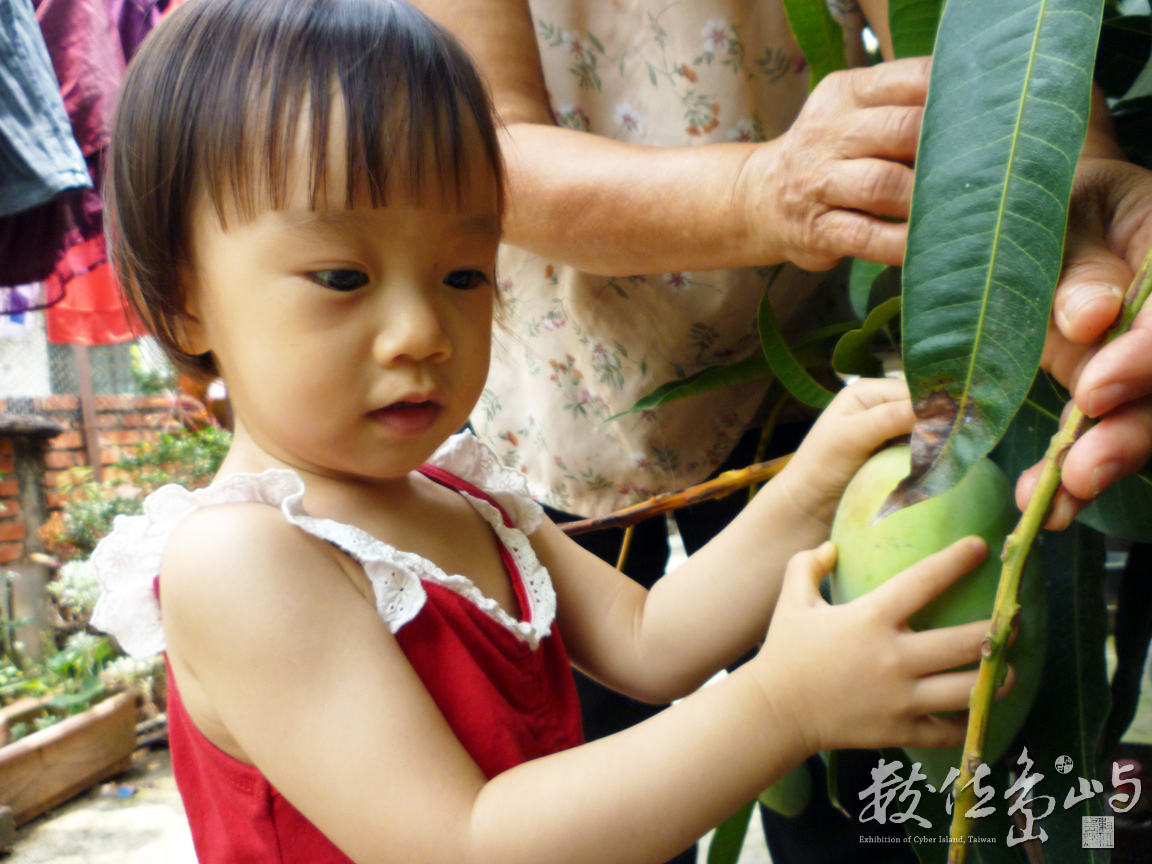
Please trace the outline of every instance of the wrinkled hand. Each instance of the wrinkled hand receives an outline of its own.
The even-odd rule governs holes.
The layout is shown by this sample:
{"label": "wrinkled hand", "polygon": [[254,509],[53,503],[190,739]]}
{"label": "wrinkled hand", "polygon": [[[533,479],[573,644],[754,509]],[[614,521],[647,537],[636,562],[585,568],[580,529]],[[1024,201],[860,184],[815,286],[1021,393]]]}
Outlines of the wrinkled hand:
{"label": "wrinkled hand", "polygon": [[[942,747],[963,743],[966,720],[940,717],[932,713],[965,709],[978,671],[945,671],[979,660],[980,645],[988,631],[989,621],[914,633],[905,620],[985,558],[988,546],[974,536],[960,541],[910,567],[871,592],[847,604],[831,606],[819,594],[819,583],[834,565],[836,552],[832,542],[794,556],[789,564],[764,646],[750,665],[779,717],[799,732],[809,752],[832,749],[895,746]],[[1014,681],[1011,673],[999,693],[1006,693]]]}
{"label": "wrinkled hand", "polygon": [[746,202],[750,236],[764,238],[766,260],[788,260],[808,270],[826,270],[847,255],[895,265],[901,264],[908,230],[905,224],[886,221],[880,217],[908,218],[913,184],[912,169],[931,67],[927,58],[913,58],[835,73],[822,80],[787,133],[753,153],[744,168],[741,191]]}
{"label": "wrinkled hand", "polygon": [[[1057,529],[1065,528],[1085,505],[1115,482],[1141,468],[1152,454],[1152,325],[1152,308],[1146,305],[1128,333],[1104,347],[1097,342],[1116,317],[1123,297],[1152,242],[1152,172],[1118,159],[1084,158],[1078,167],[1071,205],[1064,268],[1057,288],[1042,365],[1072,392],[1075,403],[1087,416],[1100,420],[1072,446],[1063,465],[1062,480],[1047,527]],[[1022,474],[1016,490],[1018,506],[1024,508],[1039,478],[1040,465]]]}
{"label": "wrinkled hand", "polygon": [[822,523],[828,531],[844,490],[863,463],[889,440],[909,434],[915,421],[907,385],[903,380],[885,379],[862,379],[841,390],[817,420],[787,466],[773,482],[784,486],[799,512]]}

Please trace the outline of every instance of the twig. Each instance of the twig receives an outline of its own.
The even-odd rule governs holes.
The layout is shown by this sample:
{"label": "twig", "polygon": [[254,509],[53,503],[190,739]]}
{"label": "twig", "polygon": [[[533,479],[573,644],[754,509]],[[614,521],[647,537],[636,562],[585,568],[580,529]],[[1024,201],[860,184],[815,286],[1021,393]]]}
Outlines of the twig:
{"label": "twig", "polygon": [[572,536],[597,530],[633,525],[650,517],[707,500],[724,497],[751,484],[766,481],[777,475],[792,457],[788,454],[766,462],[757,463],[744,468],[725,472],[712,480],[677,492],[663,494],[604,516],[558,524],[559,529]]}
{"label": "twig", "polygon": [[626,562],[629,553],[633,538],[635,529],[635,524],[628,526],[625,530],[622,540],[617,562],[616,569],[622,571]]}
{"label": "twig", "polygon": [[[1005,653],[1009,638],[1019,614],[1019,586],[1024,564],[1039,531],[1046,522],[1061,482],[1062,465],[1069,449],[1092,422],[1074,404],[1068,417],[1053,437],[1046,453],[1040,480],[1014,531],[1007,539],[1001,557],[1003,564],[989,631],[983,642],[977,681],[970,696],[968,725],[959,775],[953,787],[956,803],[951,826],[948,864],[961,864],[965,861],[972,820],[966,813],[976,805],[976,792],[972,779],[982,762],[986,735],[995,692],[1005,675]],[[1128,330],[1152,288],[1152,252],[1151,248],[1126,294],[1120,316],[1105,337],[1105,345]]]}

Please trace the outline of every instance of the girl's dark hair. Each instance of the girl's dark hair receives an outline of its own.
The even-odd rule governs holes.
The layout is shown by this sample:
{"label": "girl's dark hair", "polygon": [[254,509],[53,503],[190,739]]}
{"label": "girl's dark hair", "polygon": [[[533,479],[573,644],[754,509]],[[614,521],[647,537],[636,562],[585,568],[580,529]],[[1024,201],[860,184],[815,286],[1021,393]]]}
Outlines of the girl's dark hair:
{"label": "girl's dark hair", "polygon": [[391,169],[416,195],[426,171],[459,194],[466,178],[465,152],[477,133],[488,165],[497,177],[498,207],[503,210],[503,173],[491,103],[485,84],[462,48],[444,29],[401,0],[190,0],[172,12],[148,38],[130,64],[115,117],[105,187],[110,252],[116,275],[128,302],[182,372],[201,378],[218,374],[211,356],[186,354],[180,338],[184,304],[181,270],[190,261],[189,216],[194,197],[203,189],[223,222],[226,211],[251,219],[262,206],[283,207],[290,159],[301,131],[308,133],[311,207],[324,192],[331,109],[341,99],[346,125],[347,203],[351,207],[357,190],[367,189],[373,206],[382,206]]}

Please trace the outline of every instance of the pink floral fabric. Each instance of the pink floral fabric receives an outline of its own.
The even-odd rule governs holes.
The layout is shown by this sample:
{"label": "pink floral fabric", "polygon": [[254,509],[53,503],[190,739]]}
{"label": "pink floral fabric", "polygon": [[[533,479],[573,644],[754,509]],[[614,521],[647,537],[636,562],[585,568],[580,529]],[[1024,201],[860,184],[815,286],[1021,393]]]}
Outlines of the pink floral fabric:
{"label": "pink floral fabric", "polygon": [[[767,386],[754,384],[697,396],[648,412],[611,420],[658,386],[708,367],[740,360],[758,348],[754,313],[767,281],[767,268],[600,277],[507,245],[501,251],[497,276],[507,300],[508,333],[497,332],[489,380],[471,420],[478,434],[509,465],[526,475],[533,498],[570,513],[599,515],[657,494],[697,483],[719,466],[745,429]],[[589,0],[530,0],[538,43],[555,120],[561,126],[638,144],[684,146],[715,142],[768,140],[783,133],[797,115],[808,93],[809,71],[778,0],[636,0],[626,3],[602,3]],[[811,294],[820,277],[788,266],[773,285],[774,304],[783,319]],[[840,8],[850,39],[858,41],[859,14]]]}

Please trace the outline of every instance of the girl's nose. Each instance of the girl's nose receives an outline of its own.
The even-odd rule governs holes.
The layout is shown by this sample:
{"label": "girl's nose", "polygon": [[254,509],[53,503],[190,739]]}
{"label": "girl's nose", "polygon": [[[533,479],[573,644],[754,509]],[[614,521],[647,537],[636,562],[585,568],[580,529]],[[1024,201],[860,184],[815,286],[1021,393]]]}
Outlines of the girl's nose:
{"label": "girl's nose", "polygon": [[373,344],[374,359],[382,366],[424,362],[442,362],[452,355],[452,343],[434,299],[416,289],[382,293],[384,301],[379,312],[379,328]]}

